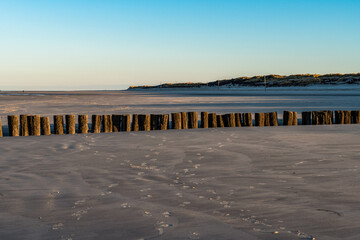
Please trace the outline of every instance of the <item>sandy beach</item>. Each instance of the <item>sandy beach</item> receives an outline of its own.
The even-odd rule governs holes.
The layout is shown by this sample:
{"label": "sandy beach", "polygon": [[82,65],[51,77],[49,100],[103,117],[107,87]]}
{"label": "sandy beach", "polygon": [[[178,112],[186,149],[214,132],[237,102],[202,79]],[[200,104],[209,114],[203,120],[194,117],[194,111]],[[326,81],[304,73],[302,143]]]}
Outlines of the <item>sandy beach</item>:
{"label": "sandy beach", "polygon": [[[360,125],[332,125],[328,126],[293,126],[180,130],[140,132],[28,137],[5,137],[0,139],[0,239],[307,239],[360,239],[360,221],[359,156]],[[238,112],[261,112],[289,110],[293,111],[332,110],[355,110],[359,108],[360,93],[359,89],[307,90],[231,90],[133,91],[49,92],[0,92],[0,111],[3,126],[7,124],[6,115],[15,114],[40,114],[46,116],[61,114],[168,113],[181,111]]]}

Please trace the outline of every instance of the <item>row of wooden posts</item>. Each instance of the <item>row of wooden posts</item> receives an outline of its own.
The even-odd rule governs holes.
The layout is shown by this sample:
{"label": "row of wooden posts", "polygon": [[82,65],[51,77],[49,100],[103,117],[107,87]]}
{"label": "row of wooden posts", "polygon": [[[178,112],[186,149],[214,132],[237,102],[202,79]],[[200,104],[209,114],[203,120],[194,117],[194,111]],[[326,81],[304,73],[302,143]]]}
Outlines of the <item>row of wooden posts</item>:
{"label": "row of wooden posts", "polygon": [[[75,115],[65,115],[65,126],[64,123],[64,118],[61,114],[53,116],[53,130],[52,132],[49,117],[42,117],[38,115],[12,115],[8,116],[8,122],[9,136],[25,136],[59,134],[84,134],[90,132],[95,133],[106,132],[163,130],[172,129],[188,129],[198,128],[198,112],[171,113],[171,127],[170,124],[170,114],[133,114],[131,119],[131,114],[116,115],[91,115],[91,129],[89,129],[88,119],[88,115],[78,115],[78,122],[76,131],[76,119]],[[314,111],[302,112],[302,125],[346,124],[356,124],[360,123],[360,111],[342,111]],[[253,126],[253,113],[233,113],[218,115],[215,113],[201,112],[200,128],[235,127],[249,127]],[[277,112],[271,112],[267,113],[255,113],[255,126],[278,126],[279,124]],[[297,112],[283,111],[283,125],[298,125],[298,119]],[[3,136],[0,117],[0,137]]]}

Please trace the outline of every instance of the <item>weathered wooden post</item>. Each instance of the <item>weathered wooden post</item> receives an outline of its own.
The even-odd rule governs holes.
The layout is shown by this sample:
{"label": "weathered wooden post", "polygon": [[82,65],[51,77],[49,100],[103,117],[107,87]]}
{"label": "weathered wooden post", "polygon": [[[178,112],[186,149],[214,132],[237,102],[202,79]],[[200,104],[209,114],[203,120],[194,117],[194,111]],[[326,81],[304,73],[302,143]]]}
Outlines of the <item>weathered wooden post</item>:
{"label": "weathered wooden post", "polygon": [[123,114],[121,120],[121,130],[123,131],[130,132],[131,130],[131,118],[130,114]]}
{"label": "weathered wooden post", "polygon": [[19,136],[19,116],[15,115],[9,115],[8,118],[8,124],[9,136]]}
{"label": "weathered wooden post", "polygon": [[102,118],[102,122],[103,130],[102,128],[103,132],[109,133],[107,132],[112,132],[112,120],[111,115],[103,115]]}
{"label": "weathered wooden post", "polygon": [[308,112],[302,112],[302,125],[311,125],[311,112],[307,111]]}
{"label": "weathered wooden post", "polygon": [[167,129],[171,129],[170,122],[170,114],[167,114],[168,118],[167,125]]}
{"label": "weathered wooden post", "polygon": [[150,129],[153,130],[159,130],[160,128],[159,122],[160,118],[160,115],[154,114],[150,114]]}
{"label": "weathered wooden post", "polygon": [[76,126],[75,115],[67,115],[65,116],[66,124],[66,133],[69,134],[75,134],[76,132]]}
{"label": "weathered wooden post", "polygon": [[209,116],[208,112],[201,112],[201,128],[208,128],[209,126]]}
{"label": "weathered wooden post", "polygon": [[293,124],[293,112],[289,111],[284,111],[283,114],[283,125],[288,126]]}
{"label": "weathered wooden post", "polygon": [[53,119],[54,119],[54,134],[60,135],[64,134],[64,127],[63,116],[61,115],[55,115]]}
{"label": "weathered wooden post", "polygon": [[87,134],[89,129],[88,128],[88,115],[79,115],[78,118],[78,133],[81,134]]}
{"label": "weathered wooden post", "polygon": [[217,115],[217,127],[221,128],[225,127],[224,122],[224,118],[223,120],[224,116],[225,115]]}
{"label": "weathered wooden post", "polygon": [[264,113],[264,126],[270,126],[270,113]]}
{"label": "weathered wooden post", "polygon": [[235,123],[236,127],[241,127],[242,123],[241,125],[241,114],[239,113],[235,113]]}
{"label": "weathered wooden post", "polygon": [[317,111],[312,111],[312,125],[319,125],[319,112]]}
{"label": "weathered wooden post", "polygon": [[269,115],[269,120],[270,126],[278,126],[278,121],[277,112],[270,112]]}
{"label": "weathered wooden post", "polygon": [[351,112],[352,118],[352,123],[355,124],[359,124],[360,122],[360,111],[353,111]]}
{"label": "weathered wooden post", "polygon": [[113,123],[112,130],[114,132],[120,132],[121,128],[121,120],[122,116],[117,114],[113,114],[112,117],[112,125]]}
{"label": "weathered wooden post", "polygon": [[252,113],[243,113],[243,116],[244,126],[248,127],[252,127],[253,126]]}
{"label": "weathered wooden post", "polygon": [[344,124],[344,112],[342,110],[339,110],[335,111],[335,124]]}
{"label": "weathered wooden post", "polygon": [[101,131],[101,116],[99,115],[92,115],[92,133],[100,133]]}
{"label": "weathered wooden post", "polygon": [[40,117],[41,127],[41,135],[51,135],[51,133],[50,122],[49,117]]}
{"label": "weathered wooden post", "polygon": [[217,114],[215,113],[209,113],[208,118],[209,118],[208,121],[209,121],[208,123],[208,127],[211,128],[217,128]]}
{"label": "weathered wooden post", "polygon": [[230,113],[228,114],[229,118],[229,121],[230,127],[236,127],[236,120],[235,113]]}
{"label": "weathered wooden post", "polygon": [[344,111],[344,124],[351,124],[351,111]]}
{"label": "weathered wooden post", "polygon": [[319,125],[323,125],[326,124],[327,118],[327,111],[319,111],[317,112]]}
{"label": "weathered wooden post", "polygon": [[148,114],[146,115],[139,115],[139,130],[142,131],[150,131],[150,115]]}
{"label": "weathered wooden post", "polygon": [[132,117],[132,131],[139,131],[139,115],[137,114],[133,114]]}
{"label": "weathered wooden post", "polygon": [[227,114],[223,114],[222,117],[223,123],[225,128],[226,127],[230,127],[230,116]]}
{"label": "weathered wooden post", "polygon": [[0,117],[0,137],[3,137],[3,134],[1,120],[1,115]]}
{"label": "weathered wooden post", "polygon": [[327,112],[327,124],[333,124],[334,122],[334,115],[333,111],[329,110]]}
{"label": "weathered wooden post", "polygon": [[196,112],[188,112],[188,121],[189,123],[188,127],[189,129],[198,128],[198,113]]}
{"label": "weathered wooden post", "polygon": [[292,112],[292,118],[293,120],[292,125],[298,125],[297,112]]}
{"label": "weathered wooden post", "polygon": [[163,114],[159,115],[159,124],[160,130],[167,130],[168,128],[169,115],[167,114]]}
{"label": "weathered wooden post", "polygon": [[255,113],[255,126],[263,127],[265,122],[265,118],[263,117],[265,117],[264,113]]}
{"label": "weathered wooden post", "polygon": [[188,129],[188,122],[187,113],[185,112],[181,112],[182,129]]}
{"label": "weathered wooden post", "polygon": [[41,132],[40,127],[40,116],[38,115],[31,115],[33,116],[28,116],[28,120],[29,134],[31,136],[40,136]]}
{"label": "weathered wooden post", "polygon": [[171,114],[172,122],[172,129],[180,129],[182,128],[181,123],[181,113],[173,113]]}
{"label": "weathered wooden post", "polygon": [[23,114],[25,115],[20,115],[20,135],[23,136],[29,136],[28,121],[28,115],[27,115]]}

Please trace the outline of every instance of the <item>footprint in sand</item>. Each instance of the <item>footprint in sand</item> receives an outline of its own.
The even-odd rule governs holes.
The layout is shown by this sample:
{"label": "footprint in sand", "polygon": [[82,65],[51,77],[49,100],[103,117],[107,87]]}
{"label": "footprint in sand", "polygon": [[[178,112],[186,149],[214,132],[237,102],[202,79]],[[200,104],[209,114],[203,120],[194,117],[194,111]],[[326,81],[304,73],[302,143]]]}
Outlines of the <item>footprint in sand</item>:
{"label": "footprint in sand", "polygon": [[152,216],[151,212],[149,211],[144,211],[144,215],[142,216]]}
{"label": "footprint in sand", "polygon": [[123,208],[130,208],[130,205],[127,203],[122,203],[121,206]]}
{"label": "footprint in sand", "polygon": [[76,207],[81,205],[85,203],[85,199],[81,199],[81,200],[76,201],[74,204],[73,208],[77,208]]}
{"label": "footprint in sand", "polygon": [[59,222],[61,223],[59,223],[52,225],[52,230],[59,230],[63,229],[64,226],[63,223]]}
{"label": "footprint in sand", "polygon": [[187,201],[185,202],[184,202],[178,206],[183,207],[184,207],[192,203]]}
{"label": "footprint in sand", "polygon": [[88,213],[88,209],[89,210],[92,208],[88,207],[87,208],[80,210],[72,214],[73,217],[76,217],[76,220],[79,221],[83,215],[87,214]]}
{"label": "footprint in sand", "polygon": [[195,240],[200,239],[200,234],[196,232],[191,232],[190,234],[189,232],[188,238],[192,240]]}
{"label": "footprint in sand", "polygon": [[172,215],[172,213],[168,211],[162,213],[163,217],[168,218]]}
{"label": "footprint in sand", "polygon": [[108,187],[108,188],[112,188],[118,186],[120,184],[113,183],[115,184],[110,184]]}

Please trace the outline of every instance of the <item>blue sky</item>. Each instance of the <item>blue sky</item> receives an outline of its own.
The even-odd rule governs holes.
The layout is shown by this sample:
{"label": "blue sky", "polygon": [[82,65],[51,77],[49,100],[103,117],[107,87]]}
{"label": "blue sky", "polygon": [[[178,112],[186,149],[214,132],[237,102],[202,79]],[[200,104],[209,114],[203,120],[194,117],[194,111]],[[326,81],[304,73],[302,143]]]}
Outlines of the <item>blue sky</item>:
{"label": "blue sky", "polygon": [[151,1],[69,0],[35,0],[26,0],[0,1],[0,89],[117,89],[132,85],[150,85],[168,82],[204,82],[232,77],[271,74],[321,73],[343,73],[360,72],[360,1],[350,0],[335,1],[329,0],[289,0],[285,1],[257,0],[239,1],[227,0],[155,0]]}

